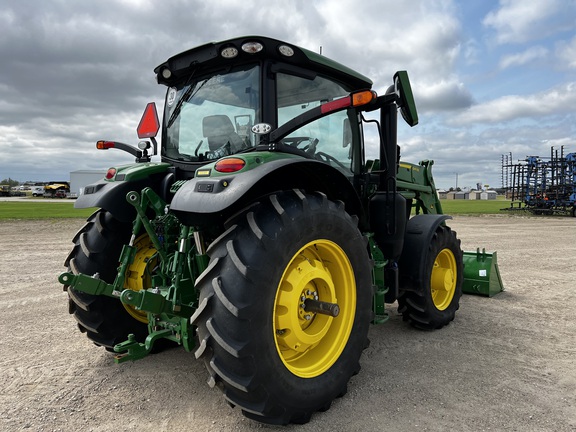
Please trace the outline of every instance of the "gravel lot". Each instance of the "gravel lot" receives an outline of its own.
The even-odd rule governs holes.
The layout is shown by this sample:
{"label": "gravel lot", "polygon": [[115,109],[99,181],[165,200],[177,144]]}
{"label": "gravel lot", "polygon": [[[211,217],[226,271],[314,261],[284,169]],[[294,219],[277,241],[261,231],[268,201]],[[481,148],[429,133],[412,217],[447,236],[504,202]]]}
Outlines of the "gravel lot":
{"label": "gravel lot", "polygon": [[388,323],[370,328],[371,344],[362,357],[362,372],[351,380],[347,396],[335,401],[329,411],[316,414],[305,426],[270,427],[247,419],[226,404],[220,392],[207,386],[205,367],[182,349],[166,351],[134,363],[115,365],[108,353],[92,344],[77,328],[72,317],[68,315],[66,296],[56,278],[71,247],[71,238],[84,222],[80,220],[26,221],[0,221],[0,431],[245,431],[251,430],[318,431],[489,431],[576,431],[576,218],[499,216],[457,217],[449,224],[457,231],[465,251],[480,247],[498,251],[499,264],[506,291],[491,299],[464,295],[456,321],[438,332],[420,332],[405,325],[392,304]]}

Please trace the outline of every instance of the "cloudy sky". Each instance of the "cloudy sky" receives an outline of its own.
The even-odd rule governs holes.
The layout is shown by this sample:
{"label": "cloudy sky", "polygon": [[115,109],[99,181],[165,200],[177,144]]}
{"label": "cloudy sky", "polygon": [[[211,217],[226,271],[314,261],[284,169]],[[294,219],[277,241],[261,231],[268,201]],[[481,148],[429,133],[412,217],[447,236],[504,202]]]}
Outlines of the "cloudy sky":
{"label": "cloudy sky", "polygon": [[176,1],[122,0],[77,1],[73,0],[2,0],[0,14],[0,177],[26,181],[68,180],[70,170],[105,169],[114,164],[133,162],[132,156],[120,151],[96,151],[95,142],[101,138],[137,144],[136,127],[146,103],[153,100],[162,108],[165,88],[156,84],[153,68],[174,54],[206,42],[253,34],[278,38],[322,53],[372,78],[377,92],[384,93],[397,69],[409,71],[421,121],[416,127],[400,126],[399,133],[403,159],[415,162],[424,159],[435,159],[434,173],[438,187],[473,186],[478,182],[501,187],[501,155],[511,153],[514,161],[529,155],[549,156],[551,146],[576,153],[576,0],[482,0],[472,1],[430,0],[259,0]]}

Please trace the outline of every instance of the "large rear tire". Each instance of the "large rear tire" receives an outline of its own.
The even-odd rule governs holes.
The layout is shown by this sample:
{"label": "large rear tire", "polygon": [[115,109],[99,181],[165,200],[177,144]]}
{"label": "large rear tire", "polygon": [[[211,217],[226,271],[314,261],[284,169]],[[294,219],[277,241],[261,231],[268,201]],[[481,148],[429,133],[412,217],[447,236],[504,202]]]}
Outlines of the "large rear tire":
{"label": "large rear tire", "polygon": [[[344,394],[350,377],[360,371],[359,358],[368,341],[367,335],[371,314],[371,269],[365,241],[357,227],[357,221],[345,212],[343,204],[330,201],[322,194],[306,195],[297,190],[272,195],[249,208],[234,220],[232,226],[209,246],[210,264],[196,282],[200,292],[199,306],[191,321],[197,326],[199,345],[195,356],[204,360],[210,375],[209,384],[220,386],[229,402],[240,407],[247,417],[270,424],[306,423],[315,411],[328,409],[333,399]],[[338,304],[340,311],[337,317],[311,312],[302,307],[305,300],[317,298],[321,302]]]}
{"label": "large rear tire", "polygon": [[414,290],[401,291],[398,300],[398,309],[404,320],[409,322],[414,327],[425,330],[430,330],[442,328],[454,320],[456,312],[459,308],[459,303],[462,293],[463,269],[462,251],[460,247],[460,242],[453,231],[447,226],[440,225],[436,228],[421,266],[416,271],[420,273],[414,278],[422,281],[421,286]]}
{"label": "large rear tire", "polygon": [[[100,278],[108,283],[112,283],[116,277],[119,258],[123,245],[127,243],[131,234],[131,225],[122,223],[116,219],[107,211],[100,209],[90,216],[87,222],[78,232],[73,239],[74,246],[64,264],[75,274],[81,273],[91,275],[98,273]],[[137,313],[130,314],[124,306],[118,299],[109,297],[82,293],[66,286],[69,298],[69,311],[77,321],[79,329],[86,334],[88,338],[98,345],[103,346],[110,350],[117,344],[126,340],[129,333],[133,333],[138,341],[143,341],[148,334],[147,322],[146,317],[138,317]]]}

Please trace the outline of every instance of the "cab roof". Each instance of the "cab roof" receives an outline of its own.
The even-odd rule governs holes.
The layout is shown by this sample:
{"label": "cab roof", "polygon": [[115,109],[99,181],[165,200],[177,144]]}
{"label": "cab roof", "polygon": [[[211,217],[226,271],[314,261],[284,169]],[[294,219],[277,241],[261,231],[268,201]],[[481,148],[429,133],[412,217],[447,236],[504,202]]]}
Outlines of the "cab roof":
{"label": "cab roof", "polygon": [[277,61],[305,70],[331,77],[346,84],[353,89],[368,89],[372,87],[373,82],[363,75],[337,62],[326,57],[295,45],[271,38],[259,36],[245,36],[218,42],[211,42],[191,49],[171,57],[165,62],[156,67],[154,71],[157,75],[158,83],[170,86],[188,77],[197,68],[207,69],[252,62],[256,59]]}

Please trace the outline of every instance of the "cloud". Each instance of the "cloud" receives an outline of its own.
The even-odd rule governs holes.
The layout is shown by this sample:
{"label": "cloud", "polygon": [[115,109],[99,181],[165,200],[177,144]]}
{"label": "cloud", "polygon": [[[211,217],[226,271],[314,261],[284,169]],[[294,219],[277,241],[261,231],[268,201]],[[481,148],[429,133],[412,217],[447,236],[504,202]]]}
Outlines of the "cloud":
{"label": "cloud", "polygon": [[[576,37],[565,31],[573,27],[575,0],[500,1],[492,11],[484,13],[489,6],[451,0],[364,0],[360,6],[356,0],[245,0],[240,7],[236,0],[207,3],[196,0],[180,0],[165,8],[150,0],[101,0],[97,2],[79,2],[71,0],[4,0],[0,13],[0,147],[0,177],[46,180],[65,178],[71,170],[83,169],[105,169],[113,164],[133,162],[132,156],[120,151],[95,151],[94,142],[99,139],[111,139],[136,144],[135,130],[146,102],[155,101],[161,111],[166,88],[156,85],[153,68],[175,54],[207,42],[254,33],[281,39],[323,54],[372,78],[376,92],[383,94],[397,70],[408,70],[420,116],[420,124],[414,128],[398,125],[405,160],[437,159],[434,170],[440,180],[450,182],[456,165],[464,182],[466,170],[475,182],[490,175],[499,176],[499,154],[517,148],[529,148],[535,137],[563,142],[574,142],[574,79],[571,75],[576,67]],[[532,94],[544,84],[551,89]],[[490,94],[502,95],[496,99],[485,101]],[[503,44],[515,44],[511,53]],[[496,169],[489,162],[495,158]]]}
{"label": "cloud", "polygon": [[470,92],[463,83],[458,81],[454,78],[451,79],[441,80],[428,85],[418,85],[414,91],[418,109],[422,112],[429,111],[446,111],[459,110],[470,107],[472,103],[472,96]]}
{"label": "cloud", "polygon": [[560,61],[561,65],[569,69],[576,69],[576,36],[569,41],[561,41],[557,43],[556,52],[557,56]]}
{"label": "cloud", "polygon": [[505,56],[500,60],[500,68],[503,69],[521,66],[545,59],[549,52],[548,49],[541,46],[533,46],[524,51],[523,52]]}
{"label": "cloud", "polygon": [[451,119],[450,123],[454,125],[475,125],[483,123],[501,123],[521,119],[538,118],[557,115],[563,116],[569,113],[573,113],[574,106],[576,106],[576,82],[570,82],[551,89],[531,95],[508,95],[480,104],[475,105]]}
{"label": "cloud", "polygon": [[462,55],[464,59],[466,64],[471,65],[478,64],[480,60],[480,49],[478,41],[472,39],[468,39],[463,45],[462,51]]}
{"label": "cloud", "polygon": [[432,123],[425,118],[420,125],[411,129],[405,129],[399,138],[403,160],[414,162],[426,159],[434,159],[433,171],[436,187],[444,188],[454,187],[457,172],[459,186],[474,186],[478,181],[493,187],[500,187],[502,183],[502,155],[512,153],[514,162],[529,155],[548,156],[552,145],[557,150],[564,144],[566,153],[575,151],[574,140],[566,136],[566,131],[573,123],[573,119],[566,117],[553,124],[547,123],[545,127],[538,123],[499,123],[477,129],[473,127],[428,126]]}
{"label": "cloud", "polygon": [[326,55],[344,60],[367,75],[382,80],[385,89],[395,70],[408,70],[412,76],[426,76],[429,81],[441,80],[448,74],[453,72],[453,66],[460,49],[460,24],[455,17],[452,2],[445,1],[427,2],[387,2],[384,6],[381,1],[371,0],[362,3],[362,13],[350,13],[357,9],[357,2],[350,0],[335,2],[331,0],[320,2],[317,7],[320,15],[330,24],[325,27],[320,36],[331,44],[323,43]]}
{"label": "cloud", "polygon": [[498,9],[488,13],[482,23],[487,27],[493,28],[496,32],[495,39],[498,44],[515,44],[543,38],[556,33],[568,30],[574,26],[574,10],[575,4],[573,0],[500,0]]}

